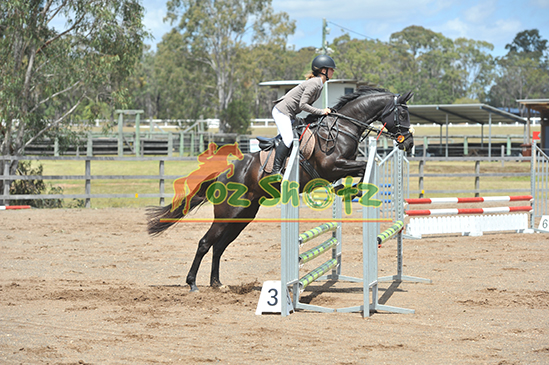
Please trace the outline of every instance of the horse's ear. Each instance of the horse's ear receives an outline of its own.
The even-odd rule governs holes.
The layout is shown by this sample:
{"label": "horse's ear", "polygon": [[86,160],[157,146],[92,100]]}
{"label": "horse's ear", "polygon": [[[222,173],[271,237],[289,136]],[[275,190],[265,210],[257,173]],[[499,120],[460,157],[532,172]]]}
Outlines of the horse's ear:
{"label": "horse's ear", "polygon": [[413,95],[412,91],[410,91],[405,94],[399,97],[398,101],[400,102],[398,103],[405,103],[413,97]]}

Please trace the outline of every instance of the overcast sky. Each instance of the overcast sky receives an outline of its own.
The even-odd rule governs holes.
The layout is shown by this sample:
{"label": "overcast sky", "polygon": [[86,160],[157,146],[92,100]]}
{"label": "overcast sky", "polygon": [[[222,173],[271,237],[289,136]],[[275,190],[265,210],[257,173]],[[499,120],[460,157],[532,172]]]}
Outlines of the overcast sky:
{"label": "overcast sky", "polygon": [[[549,0],[385,0],[273,0],[272,4],[276,12],[284,11],[289,14],[290,18],[296,21],[296,32],[288,41],[298,49],[310,46],[320,47],[322,38],[322,19],[326,18],[330,32],[327,38],[328,42],[345,33],[356,39],[372,38],[387,41],[392,33],[398,32],[411,25],[422,26],[453,39],[460,37],[491,42],[495,48],[492,54],[497,57],[506,54],[505,45],[512,42],[517,33],[524,30],[539,29],[542,39],[549,39]],[[166,13],[166,0],[142,0],[143,5],[146,9],[145,25],[156,39],[145,42],[154,47],[171,28],[169,24],[162,21]]]}

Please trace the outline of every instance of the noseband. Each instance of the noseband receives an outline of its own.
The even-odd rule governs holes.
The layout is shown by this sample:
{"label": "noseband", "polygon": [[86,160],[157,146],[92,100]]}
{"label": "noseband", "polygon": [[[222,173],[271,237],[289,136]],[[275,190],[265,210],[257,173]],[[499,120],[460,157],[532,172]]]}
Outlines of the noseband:
{"label": "noseband", "polygon": [[394,94],[394,102],[391,107],[385,110],[379,119],[383,122],[387,116],[394,112],[394,118],[393,123],[397,130],[396,133],[390,132],[388,129],[384,131],[384,127],[388,124],[385,122],[383,127],[379,129],[370,125],[370,123],[376,119],[364,122],[348,116],[334,112],[329,113],[329,115],[342,118],[348,120],[359,127],[369,131],[367,134],[363,136],[361,140],[367,137],[371,132],[375,132],[378,136],[383,135],[388,137],[400,143],[402,143],[405,139],[401,132],[402,129],[408,129],[409,134],[410,132],[411,126],[405,126],[400,123],[399,112],[398,114],[399,108],[407,108],[407,106],[398,102],[399,94]]}
{"label": "noseband", "polygon": [[[405,126],[400,123],[399,112],[399,108],[407,109],[407,105],[399,103],[397,99],[401,96],[395,93],[394,98],[394,102],[391,108],[386,109],[383,113],[380,119],[383,123],[386,117],[393,113],[393,124],[396,129],[396,133],[393,134],[395,140],[401,144],[406,138],[402,135],[402,129],[407,129],[409,134],[412,126]],[[385,122],[384,126],[387,125],[388,122]]]}

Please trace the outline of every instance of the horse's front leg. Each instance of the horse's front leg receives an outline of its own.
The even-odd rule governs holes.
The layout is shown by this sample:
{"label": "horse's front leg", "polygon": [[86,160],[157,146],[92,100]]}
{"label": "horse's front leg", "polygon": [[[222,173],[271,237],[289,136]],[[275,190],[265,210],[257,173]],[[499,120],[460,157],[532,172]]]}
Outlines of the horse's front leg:
{"label": "horse's front leg", "polygon": [[367,163],[366,161],[362,161],[343,159],[339,158],[334,163],[335,167],[332,171],[338,175],[338,176],[343,177],[349,176],[356,177],[363,176]]}

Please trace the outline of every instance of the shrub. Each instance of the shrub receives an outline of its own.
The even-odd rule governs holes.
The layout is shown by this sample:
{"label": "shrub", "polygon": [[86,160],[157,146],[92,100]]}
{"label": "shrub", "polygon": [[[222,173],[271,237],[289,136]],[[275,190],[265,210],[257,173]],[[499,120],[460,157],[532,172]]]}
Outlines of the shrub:
{"label": "shrub", "polygon": [[[17,195],[40,195],[45,193],[48,194],[63,194],[63,188],[59,186],[53,186],[50,184],[46,185],[43,179],[30,179],[26,180],[17,180],[12,182],[10,189],[10,194]],[[18,200],[18,204],[25,205],[29,205],[36,208],[63,208],[63,199],[30,199],[28,200]],[[37,167],[32,167],[32,161],[19,161],[17,170],[17,174],[23,176],[42,176],[43,172],[43,167],[40,163]],[[84,204],[83,200],[78,200],[74,199],[69,205],[69,207],[80,207]]]}

